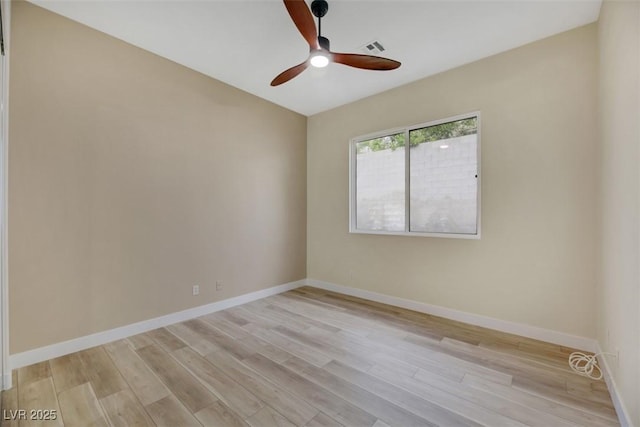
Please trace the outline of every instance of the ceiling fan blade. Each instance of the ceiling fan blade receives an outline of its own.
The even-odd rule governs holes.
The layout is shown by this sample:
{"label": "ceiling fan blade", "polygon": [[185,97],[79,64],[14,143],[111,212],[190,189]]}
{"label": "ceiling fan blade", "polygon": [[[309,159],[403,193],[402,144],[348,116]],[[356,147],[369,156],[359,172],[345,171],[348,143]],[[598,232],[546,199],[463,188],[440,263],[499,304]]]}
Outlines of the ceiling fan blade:
{"label": "ceiling fan blade", "polygon": [[359,54],[337,53],[332,53],[332,58],[334,62],[353,67],[362,69],[375,70],[392,70],[400,67],[401,63],[397,61],[385,58],[375,56]]}
{"label": "ceiling fan blade", "polygon": [[287,82],[295,77],[304,71],[309,65],[308,61],[304,62],[286,70],[280,74],[271,82],[271,86],[277,86]]}
{"label": "ceiling fan blade", "polygon": [[291,18],[303,37],[308,43],[312,49],[316,49],[320,48],[317,36],[316,26],[313,17],[309,8],[304,0],[284,0],[284,3]]}

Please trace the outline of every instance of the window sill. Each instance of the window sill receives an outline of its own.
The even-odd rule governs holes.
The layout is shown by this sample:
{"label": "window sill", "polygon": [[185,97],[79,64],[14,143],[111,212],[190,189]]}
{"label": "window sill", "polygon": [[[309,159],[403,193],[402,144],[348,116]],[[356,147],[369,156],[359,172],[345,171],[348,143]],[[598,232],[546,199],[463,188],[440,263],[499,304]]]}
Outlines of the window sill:
{"label": "window sill", "polygon": [[382,235],[396,236],[417,237],[424,237],[447,238],[459,239],[476,240],[480,240],[480,231],[476,234],[465,234],[443,233],[410,232],[398,231],[397,232],[391,231],[360,230],[349,229],[349,234]]}

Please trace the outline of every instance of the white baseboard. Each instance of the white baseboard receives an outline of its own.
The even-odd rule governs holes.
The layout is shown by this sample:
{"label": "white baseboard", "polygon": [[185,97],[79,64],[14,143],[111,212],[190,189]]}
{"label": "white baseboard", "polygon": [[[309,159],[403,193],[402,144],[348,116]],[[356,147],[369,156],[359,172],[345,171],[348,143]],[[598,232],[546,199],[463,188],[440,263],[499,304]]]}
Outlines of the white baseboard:
{"label": "white baseboard", "polygon": [[597,343],[595,339],[577,336],[561,332],[524,324],[489,317],[407,299],[387,295],[361,289],[344,286],[313,279],[307,279],[307,284],[311,286],[399,307],[491,329],[577,349],[593,352],[597,350]]}
{"label": "white baseboard", "polygon": [[[437,316],[552,343],[593,352],[597,352],[597,342],[592,339],[518,323],[493,318],[397,297],[312,279],[305,279],[269,288],[224,300],[101,332],[8,356],[10,369],[15,369],[75,352],[194,318],[277,294],[306,285],[341,293]],[[3,379],[4,385],[11,383],[11,371]]]}
{"label": "white baseboard", "polygon": [[[615,381],[612,375],[610,367],[607,358],[602,355],[598,356],[598,363],[603,374],[603,378],[606,383],[619,420],[622,427],[634,427],[629,414],[622,400]],[[596,353],[601,353],[603,352],[599,344],[597,344]]]}
{"label": "white baseboard", "polygon": [[[197,307],[105,331],[15,354],[9,356],[9,363],[10,369],[14,369],[62,356],[152,330],[191,319],[222,310],[281,293],[306,285],[306,280],[300,280],[227,299]],[[11,371],[8,375],[10,385],[11,382]],[[5,385],[7,380],[5,375]]]}

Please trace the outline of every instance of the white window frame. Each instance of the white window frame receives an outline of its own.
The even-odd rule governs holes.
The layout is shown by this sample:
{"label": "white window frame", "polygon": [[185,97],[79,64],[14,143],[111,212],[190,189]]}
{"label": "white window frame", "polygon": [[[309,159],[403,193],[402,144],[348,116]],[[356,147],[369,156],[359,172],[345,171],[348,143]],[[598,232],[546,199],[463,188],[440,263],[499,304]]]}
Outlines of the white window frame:
{"label": "white window frame", "polygon": [[[451,238],[479,240],[481,236],[481,116],[480,111],[468,113],[404,127],[394,128],[352,138],[349,143],[349,233],[358,234],[389,235],[401,236]],[[357,178],[356,163],[357,156],[356,151],[357,144],[364,141],[400,133],[405,133],[405,141],[409,141],[409,132],[417,129],[465,119],[477,117],[477,191],[476,234],[448,233],[439,233],[410,231],[410,151],[405,144],[405,231],[397,231],[365,230],[358,229],[356,224],[357,212],[356,206],[357,202],[356,191]]]}

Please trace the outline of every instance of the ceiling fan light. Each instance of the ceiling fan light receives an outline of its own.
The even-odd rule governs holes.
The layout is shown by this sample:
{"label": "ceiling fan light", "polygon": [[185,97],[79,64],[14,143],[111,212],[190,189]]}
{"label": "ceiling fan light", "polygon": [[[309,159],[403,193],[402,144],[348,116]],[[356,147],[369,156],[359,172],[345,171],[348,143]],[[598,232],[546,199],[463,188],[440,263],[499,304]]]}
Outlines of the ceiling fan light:
{"label": "ceiling fan light", "polygon": [[318,52],[313,54],[310,59],[310,64],[314,67],[318,68],[322,68],[326,67],[329,63],[329,58],[327,54],[324,52],[320,51]]}

